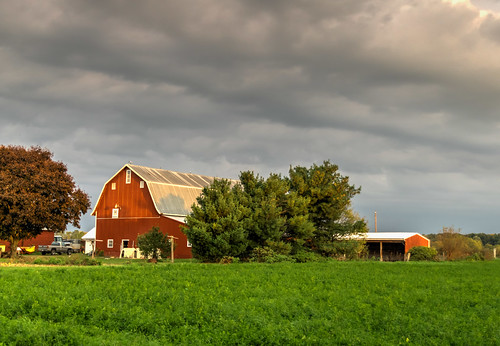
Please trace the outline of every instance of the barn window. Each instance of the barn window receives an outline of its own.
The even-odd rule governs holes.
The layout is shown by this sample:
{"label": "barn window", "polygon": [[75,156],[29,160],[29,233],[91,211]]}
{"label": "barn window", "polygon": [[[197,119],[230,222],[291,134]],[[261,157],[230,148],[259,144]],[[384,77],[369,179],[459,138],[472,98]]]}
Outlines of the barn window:
{"label": "barn window", "polygon": [[126,170],[126,184],[130,184],[131,182],[131,170]]}
{"label": "barn window", "polygon": [[192,247],[192,245],[189,241],[188,239],[187,241],[187,247],[190,247],[188,248]]}
{"label": "barn window", "polygon": [[114,190],[116,190],[116,183],[112,183],[111,185],[111,189]]}
{"label": "barn window", "polygon": [[112,218],[118,218],[119,216],[119,208],[113,208],[112,213]]}
{"label": "barn window", "polygon": [[114,240],[112,239],[108,239],[107,242],[107,248],[113,248],[114,244]]}
{"label": "barn window", "polygon": [[145,186],[144,181],[140,181],[140,187],[141,189],[144,188],[144,184]]}

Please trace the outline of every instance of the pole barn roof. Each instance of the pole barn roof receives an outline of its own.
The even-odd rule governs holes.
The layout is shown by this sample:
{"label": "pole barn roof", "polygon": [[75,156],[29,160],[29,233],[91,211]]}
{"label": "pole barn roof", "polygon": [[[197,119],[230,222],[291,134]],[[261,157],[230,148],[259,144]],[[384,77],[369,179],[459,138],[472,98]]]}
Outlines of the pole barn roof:
{"label": "pole barn roof", "polygon": [[363,238],[367,240],[374,241],[383,241],[385,240],[390,241],[388,240],[397,241],[403,241],[407,239],[416,235],[425,239],[429,241],[429,239],[425,237],[418,233],[404,232],[370,232],[362,235],[360,236]]}

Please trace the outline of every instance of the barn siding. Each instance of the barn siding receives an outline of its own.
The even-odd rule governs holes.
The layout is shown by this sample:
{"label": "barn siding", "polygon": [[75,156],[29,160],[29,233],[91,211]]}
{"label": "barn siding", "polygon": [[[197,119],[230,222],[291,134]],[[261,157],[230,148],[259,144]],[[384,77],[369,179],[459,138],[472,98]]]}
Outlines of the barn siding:
{"label": "barn siding", "polygon": [[[34,245],[37,247],[37,251],[39,245],[46,245],[51,244],[54,240],[54,232],[53,232],[46,231],[33,238],[21,240],[18,245],[20,247],[30,247]],[[0,240],[0,245],[6,245],[6,251],[10,251],[10,242],[4,240]]]}
{"label": "barn siding", "polygon": [[[141,190],[140,185],[140,178],[132,172],[130,184],[126,184],[126,169],[123,169],[111,180],[106,184],[101,194],[96,211],[99,218],[111,218],[113,209],[117,204],[119,208],[119,218],[130,217],[154,217],[158,216],[146,184]],[[114,182],[117,188],[113,191],[111,187]]]}
{"label": "barn siding", "polygon": [[405,240],[405,253],[406,253],[412,248],[416,246],[421,246],[430,247],[430,241],[422,236],[418,234],[416,234],[406,239]]}
{"label": "barn siding", "polygon": [[[165,234],[172,235],[178,239],[175,240],[176,246],[174,253],[176,258],[190,258],[192,257],[190,248],[187,247],[187,238],[180,228],[182,223],[176,221],[162,216],[148,218],[108,219],[97,219],[96,235],[97,243],[97,250],[102,250],[106,256],[110,256],[119,257],[122,249],[122,240],[129,239],[129,247],[137,247],[137,236],[148,232],[153,227],[159,227],[161,232]],[[113,248],[107,248],[108,239],[113,239]]]}
{"label": "barn siding", "polygon": [[187,237],[182,231],[182,227],[183,223],[171,219],[166,217],[161,217],[161,223],[160,230],[165,233],[165,232],[172,236],[176,237],[175,242],[175,250],[174,252],[175,258],[192,258],[191,248],[187,246]]}

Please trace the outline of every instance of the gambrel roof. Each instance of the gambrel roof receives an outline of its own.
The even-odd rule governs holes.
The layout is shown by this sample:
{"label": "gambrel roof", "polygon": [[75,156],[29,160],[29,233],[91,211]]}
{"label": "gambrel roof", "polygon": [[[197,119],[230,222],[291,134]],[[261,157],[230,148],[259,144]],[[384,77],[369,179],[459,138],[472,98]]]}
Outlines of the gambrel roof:
{"label": "gambrel roof", "polygon": [[[147,167],[129,164],[125,164],[111,179],[106,182],[105,186],[120,172],[125,169],[129,169],[143,180],[146,184],[156,209],[159,214],[171,217],[180,221],[191,212],[192,205],[197,202],[196,199],[202,193],[202,189],[212,183],[217,178],[207,176],[189,173],[183,173],[167,170]],[[97,209],[98,201],[94,210],[93,215]],[[234,184],[236,180],[229,180]]]}

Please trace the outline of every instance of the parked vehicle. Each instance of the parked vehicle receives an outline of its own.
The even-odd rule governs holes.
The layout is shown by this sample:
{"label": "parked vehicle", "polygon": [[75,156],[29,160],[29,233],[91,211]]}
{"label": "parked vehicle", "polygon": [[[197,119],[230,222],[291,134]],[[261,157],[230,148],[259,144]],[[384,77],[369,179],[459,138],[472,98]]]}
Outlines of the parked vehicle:
{"label": "parked vehicle", "polygon": [[48,254],[49,253],[53,255],[67,253],[65,254],[71,255],[74,251],[71,243],[67,242],[59,241],[54,241],[49,245],[39,245],[38,247],[38,251],[40,251],[42,255]]}
{"label": "parked vehicle", "polygon": [[78,253],[82,251],[82,243],[80,239],[68,239],[64,240],[65,243],[69,243],[73,251],[73,253]]}

